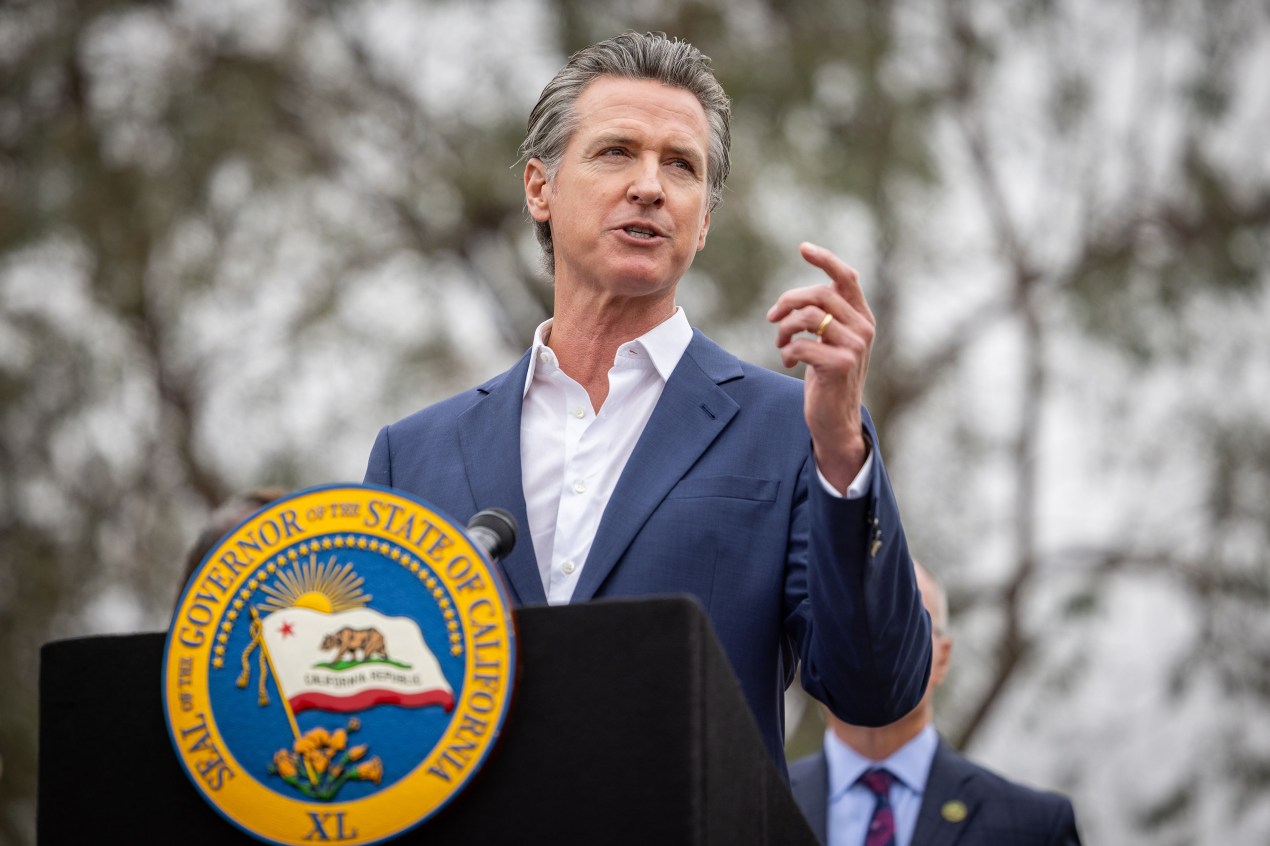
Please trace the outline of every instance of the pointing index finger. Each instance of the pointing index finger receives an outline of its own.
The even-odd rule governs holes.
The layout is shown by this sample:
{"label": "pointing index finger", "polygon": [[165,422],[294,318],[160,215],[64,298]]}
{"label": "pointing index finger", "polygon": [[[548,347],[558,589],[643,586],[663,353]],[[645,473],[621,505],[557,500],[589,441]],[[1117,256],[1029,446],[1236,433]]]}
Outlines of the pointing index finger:
{"label": "pointing index finger", "polygon": [[857,271],[828,250],[809,242],[802,242],[800,246],[800,252],[805,261],[823,270],[832,279],[832,288],[854,308],[866,314],[871,313],[864,296]]}

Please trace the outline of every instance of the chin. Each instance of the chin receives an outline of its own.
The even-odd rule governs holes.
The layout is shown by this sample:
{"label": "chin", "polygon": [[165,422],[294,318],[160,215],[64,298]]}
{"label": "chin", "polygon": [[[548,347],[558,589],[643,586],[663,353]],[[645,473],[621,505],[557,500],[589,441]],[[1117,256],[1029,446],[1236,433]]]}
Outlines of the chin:
{"label": "chin", "polygon": [[674,285],[679,277],[666,269],[665,265],[634,262],[611,268],[609,279],[617,281],[617,286],[634,293],[638,291],[645,293],[651,293]]}
{"label": "chin", "polygon": [[624,277],[632,279],[644,279],[651,283],[673,284],[680,280],[691,266],[691,261],[681,264],[669,265],[663,260],[640,260],[636,258],[620,262],[614,269],[615,273]]}

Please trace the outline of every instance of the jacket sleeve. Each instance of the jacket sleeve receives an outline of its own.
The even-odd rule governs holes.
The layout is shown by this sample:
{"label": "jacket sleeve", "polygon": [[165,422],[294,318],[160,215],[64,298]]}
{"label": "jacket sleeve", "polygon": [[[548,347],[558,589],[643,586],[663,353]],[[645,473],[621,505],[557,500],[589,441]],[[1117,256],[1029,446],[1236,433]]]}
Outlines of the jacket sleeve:
{"label": "jacket sleeve", "polygon": [[896,502],[877,446],[877,437],[866,411],[864,416],[867,433],[874,448],[874,465],[868,493],[860,499],[837,499],[821,489],[810,453],[801,475],[792,514],[786,577],[786,633],[801,662],[803,687],[843,720],[856,725],[877,726],[894,722],[917,706],[925,690],[931,663],[930,619],[923,606]]}
{"label": "jacket sleeve", "polygon": [[392,487],[392,477],[391,456],[389,444],[389,426],[384,426],[379,432],[372,448],[364,478],[365,483],[380,485],[386,487]]}

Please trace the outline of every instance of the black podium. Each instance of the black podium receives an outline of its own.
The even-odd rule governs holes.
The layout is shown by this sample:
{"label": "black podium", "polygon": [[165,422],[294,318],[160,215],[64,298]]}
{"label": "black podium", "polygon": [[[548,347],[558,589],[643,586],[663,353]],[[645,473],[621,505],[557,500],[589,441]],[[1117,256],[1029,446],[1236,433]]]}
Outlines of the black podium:
{"label": "black podium", "polygon": [[[765,749],[737,682],[700,606],[688,599],[651,599],[516,610],[520,679],[502,737],[469,787],[434,817],[391,841],[395,844],[815,844],[815,840]],[[165,729],[160,682],[164,637],[162,633],[75,639],[45,644],[41,653],[38,842],[44,846],[96,843],[258,844],[224,819],[201,798],[182,770]]]}

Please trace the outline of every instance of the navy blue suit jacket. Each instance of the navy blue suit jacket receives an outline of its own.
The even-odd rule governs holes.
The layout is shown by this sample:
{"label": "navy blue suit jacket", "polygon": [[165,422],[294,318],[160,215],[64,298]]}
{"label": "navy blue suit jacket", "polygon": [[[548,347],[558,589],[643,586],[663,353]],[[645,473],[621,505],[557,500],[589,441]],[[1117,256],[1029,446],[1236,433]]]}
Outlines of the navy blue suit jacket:
{"label": "navy blue suit jacket", "polygon": [[[805,687],[845,719],[864,724],[885,724],[913,708],[922,695],[930,663],[929,619],[922,607],[898,512],[880,456],[875,453],[871,489],[861,500],[837,499],[823,492],[812,463],[801,381],[744,363],[697,331],[665,387],[606,508],[572,600],[690,593],[703,604],[731,661],[774,761],[783,768],[783,694],[800,659]],[[522,538],[501,565],[514,604],[545,604],[546,598],[528,527],[520,470],[520,419],[529,353],[512,368],[481,386],[426,408],[380,431],[370,457],[365,481],[411,492],[463,523],[481,508],[503,507],[516,516]],[[878,442],[866,415],[869,437]]]}
{"label": "navy blue suit jacket", "polygon": [[[1059,794],[1039,791],[1006,780],[991,771],[968,760],[941,739],[933,760],[911,846],[1080,846],[1073,806],[1067,798]],[[789,769],[791,790],[804,814],[821,843],[827,843],[828,771],[824,751],[793,762]],[[964,819],[946,818],[944,811],[949,802],[961,802],[965,809]]]}

